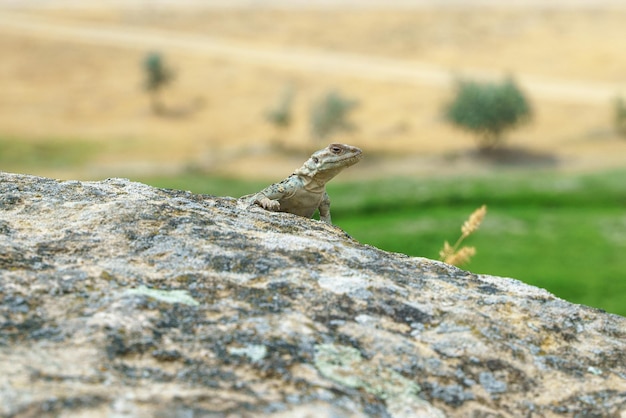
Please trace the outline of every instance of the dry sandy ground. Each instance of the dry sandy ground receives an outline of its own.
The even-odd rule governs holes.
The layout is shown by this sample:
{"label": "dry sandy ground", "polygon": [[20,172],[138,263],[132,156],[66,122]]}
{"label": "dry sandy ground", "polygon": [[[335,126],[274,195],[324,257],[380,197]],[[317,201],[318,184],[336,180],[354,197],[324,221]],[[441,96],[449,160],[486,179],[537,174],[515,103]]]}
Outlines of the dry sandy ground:
{"label": "dry sandy ground", "polygon": [[[199,7],[171,8],[159,3],[141,3],[135,7],[123,7],[117,2],[101,2],[98,7],[27,7],[5,0],[0,5],[0,134],[26,141],[44,138],[68,138],[98,142],[102,150],[97,160],[79,172],[40,172],[63,177],[96,177],[175,172],[190,166],[218,174],[275,178],[290,173],[310,151],[332,140],[362,146],[370,158],[347,173],[347,178],[408,174],[431,175],[488,170],[484,162],[471,157],[472,137],[447,125],[440,115],[443,104],[450,99],[455,77],[496,79],[512,73],[532,102],[535,114],[532,123],[508,135],[508,146],[525,152],[513,162],[537,168],[548,162],[562,170],[584,170],[626,166],[626,141],[612,132],[612,99],[626,92],[626,56],[623,41],[626,37],[626,10],[608,2],[602,7],[581,2],[581,7],[431,7],[424,1],[417,7],[354,7],[308,10],[304,8]],[[360,102],[351,119],[357,129],[319,143],[310,136],[309,114],[312,103],[332,88]],[[167,117],[152,115],[142,84],[141,60],[152,50],[160,51],[176,70],[176,78],[162,98],[171,112]],[[276,105],[287,87],[295,92],[293,127],[278,133],[262,115]]]}

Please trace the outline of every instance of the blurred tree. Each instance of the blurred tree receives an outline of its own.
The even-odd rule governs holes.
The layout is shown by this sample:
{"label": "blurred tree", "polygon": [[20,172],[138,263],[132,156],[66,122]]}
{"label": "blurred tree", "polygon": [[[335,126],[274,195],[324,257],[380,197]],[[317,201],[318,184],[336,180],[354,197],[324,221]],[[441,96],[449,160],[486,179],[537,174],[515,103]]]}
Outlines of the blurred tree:
{"label": "blurred tree", "polygon": [[330,91],[317,102],[313,106],[311,112],[311,127],[313,136],[319,139],[325,138],[337,131],[342,130],[348,130],[353,129],[353,125],[346,120],[349,113],[352,110],[358,105],[357,101],[348,99],[341,96],[341,94],[335,91]]}
{"label": "blurred tree", "polygon": [[288,87],[283,93],[276,107],[266,112],[265,115],[266,120],[280,130],[288,128],[291,124],[292,120],[292,116],[291,107],[293,100],[294,93],[292,88]]}
{"label": "blurred tree", "polygon": [[503,132],[511,129],[531,118],[531,108],[525,97],[510,77],[501,83],[483,83],[472,81],[460,81],[457,86],[456,96],[453,101],[445,107],[445,118],[451,123],[476,134],[479,148],[483,151],[491,150],[501,143],[503,139]]}
{"label": "blurred tree", "polygon": [[159,93],[163,87],[173,80],[174,76],[173,70],[165,65],[164,60],[159,52],[149,52],[144,59],[143,66],[146,77],[144,87],[147,90],[151,97],[152,108],[153,112],[159,114],[164,112],[164,107],[161,102]]}
{"label": "blurred tree", "polygon": [[614,125],[615,129],[620,136],[626,137],[626,103],[622,97],[618,97],[614,103]]}

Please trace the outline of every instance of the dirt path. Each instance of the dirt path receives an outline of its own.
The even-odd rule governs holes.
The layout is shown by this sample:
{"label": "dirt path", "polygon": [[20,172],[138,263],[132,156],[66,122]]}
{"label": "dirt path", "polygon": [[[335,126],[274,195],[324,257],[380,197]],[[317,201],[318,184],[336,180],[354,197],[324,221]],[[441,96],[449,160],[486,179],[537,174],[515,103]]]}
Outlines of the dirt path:
{"label": "dirt path", "polygon": [[[356,54],[325,51],[316,49],[296,48],[261,47],[241,42],[201,35],[162,30],[77,22],[5,11],[0,14],[0,33],[17,33],[22,35],[96,45],[102,45],[145,50],[152,48],[203,55],[236,61],[258,66],[287,69],[311,73],[324,73],[387,82],[449,87],[454,78],[461,76],[486,79],[503,77],[501,73],[480,69],[457,71],[453,74],[450,70],[426,63]],[[626,85],[584,81],[551,79],[517,73],[516,79],[534,98],[573,103],[607,103],[620,93],[626,91]]]}

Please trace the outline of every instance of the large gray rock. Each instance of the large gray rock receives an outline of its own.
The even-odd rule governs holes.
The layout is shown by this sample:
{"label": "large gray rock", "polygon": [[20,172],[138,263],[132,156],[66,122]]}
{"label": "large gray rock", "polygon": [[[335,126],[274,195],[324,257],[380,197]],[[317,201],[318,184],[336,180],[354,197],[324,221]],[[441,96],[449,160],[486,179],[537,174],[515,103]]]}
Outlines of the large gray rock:
{"label": "large gray rock", "polygon": [[364,417],[512,417],[533,416],[626,417],[626,318],[562,301],[545,291],[511,279],[472,274],[434,261],[389,253],[356,242],[339,229],[314,220],[242,207],[236,200],[159,189],[117,178],[100,182],[57,181],[5,173],[0,176],[0,414],[11,417],[73,416],[88,417]]}

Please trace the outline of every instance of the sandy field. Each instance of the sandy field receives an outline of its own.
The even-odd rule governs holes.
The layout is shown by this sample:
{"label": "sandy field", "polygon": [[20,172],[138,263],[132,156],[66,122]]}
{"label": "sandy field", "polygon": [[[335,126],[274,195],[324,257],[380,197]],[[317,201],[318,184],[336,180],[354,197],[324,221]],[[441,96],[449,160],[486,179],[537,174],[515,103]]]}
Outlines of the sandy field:
{"label": "sandy field", "polygon": [[[208,3],[187,2],[185,7],[172,7],[166,2],[100,2],[60,2],[34,1],[21,3],[0,0],[0,136],[26,141],[61,139],[95,142],[102,152],[81,169],[42,170],[38,174],[62,177],[94,178],[174,173],[190,169],[230,176],[275,179],[293,171],[311,151],[332,142],[344,142],[363,147],[368,158],[345,174],[347,179],[396,175],[439,175],[490,171],[494,166],[475,156],[473,137],[448,125],[442,118],[442,107],[452,96],[455,80],[463,77],[496,80],[512,74],[532,103],[533,121],[509,134],[499,167],[545,168],[574,171],[626,167],[626,139],[613,132],[613,100],[626,92],[626,9],[615,2],[581,2],[543,7],[539,4],[499,8],[491,2],[445,2],[445,7],[435,7],[429,2],[365,3],[359,8],[353,2],[311,9],[302,1],[298,7],[256,2]],[[356,129],[321,141],[311,137],[309,117],[312,104],[331,89],[359,102],[350,119]],[[159,51],[177,74],[173,82],[163,90],[162,100],[169,112],[160,116],[153,114],[143,84],[142,62],[149,51]],[[287,88],[294,92],[293,125],[280,131],[267,122],[264,114],[276,106]]]}

